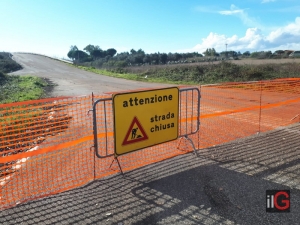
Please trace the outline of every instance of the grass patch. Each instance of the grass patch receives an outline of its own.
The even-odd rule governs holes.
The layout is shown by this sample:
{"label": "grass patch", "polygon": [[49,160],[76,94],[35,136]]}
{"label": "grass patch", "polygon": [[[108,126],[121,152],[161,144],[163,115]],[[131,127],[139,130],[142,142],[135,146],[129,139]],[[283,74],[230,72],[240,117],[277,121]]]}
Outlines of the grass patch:
{"label": "grass patch", "polygon": [[22,69],[22,67],[11,58],[12,56],[10,53],[2,52],[0,54],[0,104],[7,103],[38,99],[45,96],[44,88],[47,86],[47,82],[40,78],[31,76],[17,76],[7,75],[6,73]]}
{"label": "grass patch", "polygon": [[[60,112],[66,106],[60,105],[45,106],[43,102],[32,105],[24,105],[6,106],[0,107],[0,157],[3,157],[26,152],[42,143],[47,137],[55,135],[67,129],[72,117]],[[46,81],[40,78],[31,76],[11,76],[0,72],[0,103],[7,103],[16,102],[39,99],[45,96],[45,87],[49,86]],[[18,160],[0,164],[0,178],[8,176],[17,170],[16,164],[18,163]]]}
{"label": "grass patch", "polygon": [[97,69],[93,67],[77,66],[76,67],[80,69],[98,74],[112,77],[138,81],[149,82],[161,83],[178,84],[197,84],[196,82],[192,81],[177,80],[169,79],[167,77],[161,76],[163,77],[155,76],[148,76],[148,74],[144,72],[140,73],[141,74],[129,73],[125,71],[127,70],[119,69],[113,69],[109,70],[101,69]]}
{"label": "grass patch", "polygon": [[47,85],[47,83],[42,79],[37,77],[29,76],[14,76],[6,75],[0,72],[0,103],[7,103],[23,101],[39,99],[39,98],[44,97],[45,91],[44,93],[44,89]]}

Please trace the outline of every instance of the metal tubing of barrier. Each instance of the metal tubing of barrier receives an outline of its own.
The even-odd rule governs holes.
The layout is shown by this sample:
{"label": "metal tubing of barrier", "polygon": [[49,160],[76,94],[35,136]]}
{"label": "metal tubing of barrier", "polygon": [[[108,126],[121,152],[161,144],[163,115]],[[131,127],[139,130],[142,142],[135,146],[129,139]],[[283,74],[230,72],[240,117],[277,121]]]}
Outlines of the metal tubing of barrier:
{"label": "metal tubing of barrier", "polygon": [[187,136],[189,135],[184,136],[184,138],[190,142],[193,148],[194,153],[197,158],[198,156],[197,149],[196,149],[192,139]]}
{"label": "metal tubing of barrier", "polygon": [[108,154],[108,149],[107,145],[108,141],[107,132],[107,117],[106,113],[104,113],[104,117],[105,135],[105,149],[106,155],[100,155],[98,146],[98,142],[97,125],[97,114],[96,107],[99,102],[104,102],[104,112],[106,112],[106,101],[110,101],[113,99],[111,98],[106,98],[102,99],[99,99],[93,103],[93,123],[94,141],[94,146],[95,152],[98,158],[104,158],[109,157],[115,155],[113,154]]}
{"label": "metal tubing of barrier", "polygon": [[124,175],[123,171],[121,167],[120,163],[118,159],[118,157],[114,157],[114,158],[111,163],[109,167],[110,169],[114,161],[117,161],[118,166],[122,175]]}
{"label": "metal tubing of barrier", "polygon": [[[195,156],[198,157],[197,150],[194,145],[193,140],[188,136],[198,132],[200,127],[200,101],[201,97],[200,90],[197,88],[183,88],[185,89],[180,89],[180,97],[185,91],[186,93],[185,98],[186,96],[185,112],[185,118],[182,118],[182,106],[181,102],[183,101],[180,101],[180,120],[183,121],[185,121],[185,133],[183,134],[181,134],[181,121],[180,123],[180,133],[179,138],[183,138],[187,140],[191,143]],[[195,118],[196,116],[196,128],[197,129],[193,130],[193,123],[194,113],[193,115],[194,109],[194,91],[196,91],[197,95],[197,112]],[[191,95],[191,109],[192,107],[191,115],[189,118],[188,114],[188,102],[189,104],[188,98],[188,94],[187,92],[192,92]],[[191,128],[189,133],[188,131],[188,123],[187,123],[190,117],[191,119],[192,117],[191,124]],[[179,147],[178,145],[177,149]]]}
{"label": "metal tubing of barrier", "polygon": [[[200,100],[201,98],[200,91],[198,88],[192,87],[194,88],[188,88],[180,89],[180,98],[182,94],[182,93],[191,91],[191,99],[190,104],[191,102],[191,108],[194,109],[194,91],[196,91],[197,95],[197,112],[195,116],[193,115],[193,111],[192,109],[191,114],[192,115],[188,116],[188,94],[186,93],[185,115],[185,118],[182,118],[182,112],[181,114],[182,109],[181,104],[182,101],[180,100],[180,124],[180,128],[181,126],[181,122],[184,121],[185,121],[185,127],[186,132],[183,134],[181,134],[181,130],[180,129],[179,137],[185,137],[186,135],[190,135],[194,134],[198,132],[200,127]],[[196,128],[193,132],[193,124],[191,121],[191,129],[189,133],[187,129],[188,127],[188,123],[187,125],[188,120],[193,120],[194,117],[196,117]]]}
{"label": "metal tubing of barrier", "polygon": [[[184,138],[190,142],[194,152],[197,157],[197,154],[195,146],[192,139],[189,138],[189,135],[195,134],[199,131],[200,123],[200,98],[201,98],[199,89],[195,87],[191,88],[186,88],[178,90],[180,94],[179,109],[179,131],[178,138]],[[109,154],[108,149],[108,136],[107,134],[108,130],[107,126],[108,120],[107,122],[106,103],[108,101],[112,101],[112,98],[105,98],[103,99],[99,99],[94,102],[92,112],[93,110],[93,121],[94,141],[94,145],[96,156],[99,158],[104,158],[114,156],[114,153]],[[98,142],[97,121],[97,104],[101,103],[103,101],[104,120],[105,144],[105,154],[101,154],[100,151]],[[119,166],[122,173],[123,174],[119,161],[117,160]],[[194,98],[195,92],[197,96]],[[196,124],[193,123],[196,119]],[[113,161],[118,158],[115,157]]]}

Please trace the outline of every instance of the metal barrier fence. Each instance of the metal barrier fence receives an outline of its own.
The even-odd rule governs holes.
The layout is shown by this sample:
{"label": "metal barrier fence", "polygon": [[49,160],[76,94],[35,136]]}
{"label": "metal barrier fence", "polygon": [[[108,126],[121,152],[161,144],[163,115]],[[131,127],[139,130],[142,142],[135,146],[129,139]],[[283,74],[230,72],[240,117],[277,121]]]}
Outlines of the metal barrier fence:
{"label": "metal barrier fence", "polygon": [[[0,209],[13,206],[19,203],[68,190],[85,184],[92,180],[114,174],[119,172],[118,165],[114,164],[110,167],[113,156],[97,159],[93,147],[94,141],[92,113],[86,113],[91,109],[93,102],[91,96],[69,98],[56,98],[0,105]],[[180,139],[150,147],[124,155],[119,159],[124,171],[130,170],[182,154],[193,151],[193,146],[184,138],[186,134],[195,144],[196,149],[204,148],[219,144],[291,124],[300,121],[300,79],[282,79],[280,80],[266,81],[247,83],[229,83],[225,84],[201,86],[201,93],[200,118],[197,112],[198,102],[198,91],[182,91],[180,100],[181,108],[181,120]],[[112,105],[110,100],[100,102],[96,107],[97,125],[97,141],[100,155],[109,155],[113,153]],[[97,99],[112,99],[107,95],[102,96],[93,96]],[[195,129],[201,120],[200,130]]]}
{"label": "metal barrier fence", "polygon": [[[98,158],[104,158],[114,156],[114,149],[113,136],[114,130],[112,106],[112,97],[99,99],[94,102],[92,111],[93,113],[94,148],[96,154]],[[200,90],[197,88],[183,88],[179,90],[180,94],[179,109],[179,130],[178,138],[184,138],[190,141],[195,153],[197,155],[195,146],[193,142],[189,137],[189,135],[195,134],[199,131],[200,121]],[[193,118],[197,118],[194,120]]]}
{"label": "metal barrier fence", "polygon": [[[113,138],[114,131],[112,103],[112,98],[112,97],[99,99],[94,102],[92,111],[93,113],[93,121],[94,143],[93,147],[95,151],[96,156],[101,159],[114,156],[114,136]],[[195,154],[197,155],[196,148],[193,141],[189,136],[195,134],[199,131],[200,121],[200,92],[198,88],[183,88],[179,90],[180,94],[179,107],[179,124],[178,135],[179,139],[184,138],[190,142]],[[120,169],[121,173],[123,173],[119,160],[115,157],[113,161],[116,160]],[[112,164],[108,167],[110,168]],[[193,119],[195,116],[195,120]]]}

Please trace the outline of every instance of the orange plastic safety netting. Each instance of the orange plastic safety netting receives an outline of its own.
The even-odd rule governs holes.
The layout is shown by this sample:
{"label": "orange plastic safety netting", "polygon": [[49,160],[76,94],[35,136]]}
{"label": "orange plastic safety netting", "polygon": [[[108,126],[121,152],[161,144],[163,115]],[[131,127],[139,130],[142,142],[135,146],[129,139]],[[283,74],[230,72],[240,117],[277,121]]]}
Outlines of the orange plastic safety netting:
{"label": "orange plastic safety netting", "polygon": [[[56,98],[25,102],[0,105],[0,189],[0,208],[8,207],[32,199],[53,194],[80,186],[92,180],[119,172],[118,166],[113,157],[97,158],[93,148],[93,115],[89,111],[92,107],[92,102],[98,99],[108,98],[112,96],[87,96],[75,98]],[[200,131],[190,136],[197,149],[212,146],[273,129],[299,121],[300,105],[300,79],[280,79],[280,80],[245,83],[230,83],[215,85],[201,86]],[[189,142],[181,138],[177,140],[161,144],[118,157],[124,171],[129,170],[185,153],[193,150]],[[113,136],[113,119],[112,102],[109,100],[97,105],[97,126],[98,144],[102,155],[112,154],[114,149]],[[180,93],[180,134],[193,133],[197,125],[197,94],[194,90]]]}
{"label": "orange plastic safety netting", "polygon": [[200,132],[201,134],[200,147],[203,148],[219,144],[258,133],[271,130],[281,126],[285,126],[299,121],[300,105],[300,79],[295,78],[291,79],[281,79],[269,81],[252,82],[244,83],[226,83],[218,85],[201,86],[201,127]]}

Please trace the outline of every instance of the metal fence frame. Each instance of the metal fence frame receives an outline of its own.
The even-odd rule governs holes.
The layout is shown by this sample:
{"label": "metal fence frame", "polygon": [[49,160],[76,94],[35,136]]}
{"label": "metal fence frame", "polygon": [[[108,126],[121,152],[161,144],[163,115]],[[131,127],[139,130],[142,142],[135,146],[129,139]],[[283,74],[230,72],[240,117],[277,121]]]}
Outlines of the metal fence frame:
{"label": "metal fence frame", "polygon": [[[180,103],[179,107],[180,113],[180,117],[182,120],[181,111],[182,107],[181,102],[181,93],[184,92],[192,91],[192,99],[191,104],[192,102],[192,108],[194,108],[194,97],[193,92],[196,91],[197,95],[197,111],[196,116],[197,120],[196,124],[196,128],[193,132],[192,129],[194,127],[191,127],[191,132],[186,132],[185,134],[181,134],[178,138],[183,138],[189,141],[191,144],[195,154],[197,158],[198,156],[196,149],[197,150],[194,144],[192,139],[188,136],[194,134],[195,134],[199,131],[200,127],[200,104],[201,94],[199,89],[195,87],[191,88],[188,88],[180,89]],[[187,126],[188,117],[187,114],[187,107],[188,103],[187,98],[188,95],[186,94],[186,105],[185,111],[186,111],[185,115],[186,115],[185,119],[186,123],[186,128]],[[192,112],[191,119],[193,119],[193,114]],[[179,122],[180,126],[181,128],[181,122]],[[191,126],[193,126],[193,123],[191,123]],[[187,131],[187,129],[185,130]]]}
{"label": "metal fence frame", "polygon": [[[96,100],[93,104],[93,109],[91,110],[93,113],[93,124],[94,142],[94,146],[92,146],[95,150],[96,156],[99,158],[104,158],[109,157],[115,155],[113,154],[108,154],[107,141],[108,137],[107,136],[107,121],[106,106],[106,102],[108,101],[112,101],[112,97],[108,98],[105,98]],[[105,137],[106,141],[105,142],[105,148],[106,154],[105,156],[101,156],[99,153],[98,148],[97,123],[97,112],[96,107],[99,102],[104,102],[104,116],[105,132],[106,136]]]}
{"label": "metal fence frame", "polygon": [[[200,91],[196,86],[191,88],[185,88],[179,89],[180,94],[179,109],[179,117],[182,121],[183,118],[185,121],[186,132],[184,133],[181,132],[181,128],[182,126],[179,120],[179,132],[178,139],[183,138],[189,141],[193,148],[195,155],[198,156],[196,150],[195,146],[193,142],[189,137],[189,135],[195,134],[199,131],[200,127],[200,102],[201,96]],[[94,143],[93,147],[95,151],[96,156],[99,158],[105,158],[115,156],[115,154],[108,154],[108,145],[107,126],[106,101],[112,101],[113,97],[108,97],[110,98],[105,98],[96,100],[93,104],[92,113],[93,111],[93,125]],[[106,136],[105,137],[105,155],[101,155],[99,152],[98,140],[97,123],[97,110],[96,108],[98,103],[104,102],[104,127]],[[192,111],[191,117],[188,116],[188,92],[192,92],[192,99],[191,103]],[[195,128],[193,131],[194,127],[192,122],[191,124],[191,129],[189,132],[187,128],[188,127],[187,120],[193,120],[193,116],[197,118]],[[182,93],[186,93],[186,104],[182,106]],[[182,110],[185,106],[185,116],[186,117],[182,118]],[[194,93],[198,94],[195,100],[196,100],[196,104],[194,104]],[[193,114],[194,107],[196,107],[196,115]]]}

